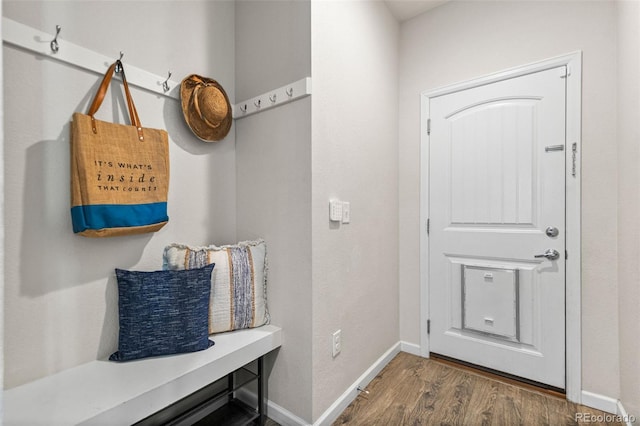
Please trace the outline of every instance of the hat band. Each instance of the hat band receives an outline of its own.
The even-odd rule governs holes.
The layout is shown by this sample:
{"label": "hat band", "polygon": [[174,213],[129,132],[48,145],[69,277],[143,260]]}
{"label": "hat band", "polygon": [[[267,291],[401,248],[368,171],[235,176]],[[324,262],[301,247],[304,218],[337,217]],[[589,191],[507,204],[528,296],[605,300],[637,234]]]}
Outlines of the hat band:
{"label": "hat band", "polygon": [[[196,86],[192,94],[192,97],[194,108],[200,119],[202,119],[209,127],[216,128],[220,126],[221,122],[220,122],[216,124],[211,123],[207,118],[203,116],[200,109],[199,104],[197,93],[199,90],[201,86],[199,85],[197,86]],[[205,86],[209,86],[206,83]]]}

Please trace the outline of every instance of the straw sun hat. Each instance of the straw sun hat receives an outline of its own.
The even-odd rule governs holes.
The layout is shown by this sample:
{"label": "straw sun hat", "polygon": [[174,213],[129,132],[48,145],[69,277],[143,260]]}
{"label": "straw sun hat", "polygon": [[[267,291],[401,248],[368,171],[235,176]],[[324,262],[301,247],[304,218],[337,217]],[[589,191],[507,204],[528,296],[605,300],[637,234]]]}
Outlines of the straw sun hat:
{"label": "straw sun hat", "polygon": [[186,122],[196,136],[207,143],[221,140],[228,134],[232,123],[232,109],[227,94],[219,83],[212,79],[193,74],[182,81],[180,90],[182,109]]}

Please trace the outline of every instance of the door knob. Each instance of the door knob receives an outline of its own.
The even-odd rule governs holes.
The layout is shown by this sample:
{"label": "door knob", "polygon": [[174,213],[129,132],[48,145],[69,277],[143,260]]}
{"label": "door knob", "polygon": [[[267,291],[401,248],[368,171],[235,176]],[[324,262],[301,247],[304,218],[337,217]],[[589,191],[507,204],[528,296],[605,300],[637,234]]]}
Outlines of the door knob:
{"label": "door knob", "polygon": [[556,260],[560,257],[560,253],[557,250],[553,249],[547,249],[543,254],[539,254],[534,256],[536,258],[546,258],[549,260]]}
{"label": "door knob", "polygon": [[547,236],[553,238],[558,236],[559,234],[559,232],[557,228],[553,227],[549,226],[551,227],[546,228],[545,232]]}

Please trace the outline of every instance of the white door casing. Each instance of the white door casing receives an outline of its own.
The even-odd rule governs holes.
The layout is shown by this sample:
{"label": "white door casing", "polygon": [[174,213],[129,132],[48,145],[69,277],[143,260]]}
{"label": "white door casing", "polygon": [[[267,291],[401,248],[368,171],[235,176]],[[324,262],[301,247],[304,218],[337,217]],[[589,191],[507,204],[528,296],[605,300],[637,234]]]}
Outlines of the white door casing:
{"label": "white door casing", "polygon": [[[421,237],[421,352],[425,357],[432,351],[566,389],[569,400],[580,402],[580,225],[579,218],[580,78],[580,52],[424,93],[422,99],[421,220],[430,219],[430,236],[424,228]],[[554,248],[561,256],[556,260],[532,257]],[[544,231],[549,225],[559,229],[558,237],[548,237]],[[431,319],[431,336],[426,333],[427,319]],[[565,247],[570,256],[566,263],[566,292],[565,287]],[[565,330],[567,360],[565,381]]]}

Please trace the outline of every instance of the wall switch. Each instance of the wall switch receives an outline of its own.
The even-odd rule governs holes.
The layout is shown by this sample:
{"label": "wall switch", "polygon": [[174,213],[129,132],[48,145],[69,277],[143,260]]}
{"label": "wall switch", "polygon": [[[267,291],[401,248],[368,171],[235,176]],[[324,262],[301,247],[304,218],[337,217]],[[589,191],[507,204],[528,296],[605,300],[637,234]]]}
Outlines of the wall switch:
{"label": "wall switch", "polygon": [[333,333],[332,338],[332,354],[334,358],[341,352],[341,330],[338,330]]}
{"label": "wall switch", "polygon": [[350,223],[350,202],[343,202],[342,209],[342,224],[346,224]]}
{"label": "wall switch", "polygon": [[343,204],[341,201],[337,200],[330,200],[330,221],[335,221],[339,222],[342,220],[343,216]]}

